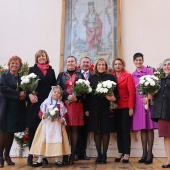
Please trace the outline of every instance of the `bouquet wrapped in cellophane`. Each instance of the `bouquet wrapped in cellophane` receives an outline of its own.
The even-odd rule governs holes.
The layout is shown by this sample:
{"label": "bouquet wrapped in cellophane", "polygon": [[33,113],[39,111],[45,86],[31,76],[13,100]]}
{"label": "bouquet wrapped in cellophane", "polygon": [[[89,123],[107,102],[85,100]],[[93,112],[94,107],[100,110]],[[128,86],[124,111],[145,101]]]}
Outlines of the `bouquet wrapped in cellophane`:
{"label": "bouquet wrapped in cellophane", "polygon": [[[53,123],[53,121],[57,121],[60,117],[61,118],[59,109],[53,105],[50,105],[48,108],[48,113],[46,113],[46,114],[49,120],[50,119]],[[66,125],[66,121],[64,119],[63,124]]]}
{"label": "bouquet wrapped in cellophane", "polygon": [[[107,95],[111,96],[113,95],[113,91],[117,84],[113,81],[109,80],[101,82],[99,82],[95,90],[94,94],[96,94],[102,98],[106,96]],[[116,108],[117,106],[118,105],[114,102],[110,101],[110,108],[111,110]]]}
{"label": "bouquet wrapped in cellophane", "polygon": [[[91,89],[90,82],[88,80],[80,79],[79,79],[75,82],[75,86],[70,90],[73,92],[73,95],[78,96],[82,95],[83,94],[87,94],[92,92],[92,87]],[[72,102],[69,100],[66,101],[67,105],[68,104]]]}
{"label": "bouquet wrapped in cellophane", "polygon": [[[157,93],[158,90],[160,86],[158,77],[157,77],[153,75],[147,75],[140,77],[139,80],[138,90],[139,94],[143,96],[145,98],[147,94],[154,95],[156,93]],[[146,103],[145,108],[147,111],[148,109],[148,103]],[[150,105],[153,105],[153,100],[150,100]]]}
{"label": "bouquet wrapped in cellophane", "polygon": [[72,93],[73,91],[74,95],[78,95],[85,94],[92,92],[92,88],[90,86],[90,82],[88,80],[80,79],[79,80],[75,82],[75,85],[73,89],[72,87]]}
{"label": "bouquet wrapped in cellophane", "polygon": [[36,90],[38,86],[38,81],[40,80],[38,76],[36,74],[32,73],[26,76],[22,76],[21,79],[21,83],[20,87],[25,91],[29,91],[34,94],[36,94]]}

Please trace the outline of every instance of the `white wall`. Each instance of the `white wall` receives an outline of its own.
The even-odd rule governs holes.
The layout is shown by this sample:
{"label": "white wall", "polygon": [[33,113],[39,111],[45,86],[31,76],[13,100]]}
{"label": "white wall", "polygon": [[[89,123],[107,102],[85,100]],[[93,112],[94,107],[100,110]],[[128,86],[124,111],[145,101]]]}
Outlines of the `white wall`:
{"label": "white wall", "polygon": [[[59,69],[60,43],[62,0],[0,0],[0,14],[1,18],[0,23],[0,64],[3,64],[7,62],[9,57],[16,55],[20,56],[25,63],[27,60],[31,67],[34,63],[34,54],[40,49],[45,49],[48,53],[51,60],[51,64],[55,70],[57,76]],[[145,59],[145,65],[149,65],[156,66],[166,58],[170,57],[169,55],[170,33],[169,34],[170,26],[170,0],[121,0],[121,29],[122,49],[122,53],[127,65],[127,68],[131,73],[135,68],[132,61],[133,54],[137,52],[143,52]],[[165,155],[162,138],[158,138],[156,132],[155,139],[154,150],[155,156],[163,156]],[[142,151],[141,148],[140,137],[138,137],[138,142],[132,141],[132,156],[140,156]],[[117,151],[115,140],[112,135],[109,155],[114,156]],[[93,156],[95,155],[95,148],[92,136],[88,146],[88,153]],[[17,151],[16,144],[13,145],[13,146],[11,155],[15,156]],[[140,151],[138,154],[136,150]]]}
{"label": "white wall", "polygon": [[1,18],[0,23],[0,64],[6,63],[11,56],[16,55],[20,56],[25,63],[27,60],[31,67],[34,63],[34,56],[36,52],[40,49],[46,50],[49,55],[53,68],[58,72],[59,68],[60,42],[61,19],[62,7],[62,0],[0,0],[0,14]]}
{"label": "white wall", "polygon": [[134,53],[139,52],[143,52],[145,60],[145,65],[157,66],[166,58],[170,58],[170,46],[169,48],[170,40],[170,16],[169,18],[170,12],[170,0],[121,0],[121,27],[122,47],[122,51],[123,57],[127,64],[127,71],[128,69],[131,73],[135,68],[132,63],[132,57]]}

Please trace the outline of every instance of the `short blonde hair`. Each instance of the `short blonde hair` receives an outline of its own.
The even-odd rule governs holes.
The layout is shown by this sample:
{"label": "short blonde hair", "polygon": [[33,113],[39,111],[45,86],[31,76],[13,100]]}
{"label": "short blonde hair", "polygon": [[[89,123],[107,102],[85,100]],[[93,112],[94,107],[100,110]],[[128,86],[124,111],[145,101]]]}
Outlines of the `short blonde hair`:
{"label": "short blonde hair", "polygon": [[9,70],[10,62],[13,61],[19,61],[20,65],[19,71],[21,69],[22,65],[23,65],[22,60],[20,57],[16,56],[13,56],[9,59],[8,64],[8,68]]}
{"label": "short blonde hair", "polygon": [[41,53],[45,53],[47,59],[47,63],[50,63],[49,57],[46,51],[44,50],[40,50],[36,52],[35,57],[35,62],[37,65],[38,62],[38,58],[43,54]]}
{"label": "short blonde hair", "polygon": [[98,74],[97,66],[100,61],[104,61],[106,66],[106,71],[104,72],[108,72],[108,65],[105,59],[104,58],[100,58],[95,62],[94,67],[94,73],[97,74]]}

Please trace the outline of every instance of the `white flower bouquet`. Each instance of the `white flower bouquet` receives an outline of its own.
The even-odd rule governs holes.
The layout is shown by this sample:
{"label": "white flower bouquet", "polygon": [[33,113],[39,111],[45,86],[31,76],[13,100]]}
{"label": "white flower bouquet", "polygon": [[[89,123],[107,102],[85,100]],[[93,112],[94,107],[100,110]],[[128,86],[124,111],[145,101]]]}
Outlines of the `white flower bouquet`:
{"label": "white flower bouquet", "polygon": [[154,67],[148,66],[147,67],[152,69],[155,76],[158,77],[159,81],[163,74],[163,66],[161,62],[158,67]]}
{"label": "white flower bouquet", "polygon": [[[138,90],[139,94],[142,94],[140,95],[145,96],[149,94],[152,95],[156,93],[157,93],[158,90],[160,86],[158,77],[157,77],[153,75],[146,75],[141,77],[140,77],[139,81]],[[150,104],[153,105],[153,100],[150,100]],[[148,109],[146,105],[145,109],[146,107],[146,111]]]}
{"label": "white flower bouquet", "polygon": [[8,71],[8,67],[5,65],[1,66],[3,65],[0,65],[0,75]]}
{"label": "white flower bouquet", "polygon": [[21,79],[21,83],[20,87],[25,91],[29,91],[34,94],[36,94],[36,89],[38,85],[38,81],[40,80],[38,76],[36,74],[32,73],[26,76],[22,76]]}
{"label": "white flower bouquet", "polygon": [[[109,80],[101,82],[99,82],[95,90],[94,94],[96,94],[102,98],[106,96],[107,95],[112,96],[114,88],[115,88],[117,84],[113,81]],[[118,105],[114,102],[110,101],[110,109],[115,109],[117,106]]]}
{"label": "white flower bouquet", "polygon": [[[75,86],[71,89],[73,93],[73,95],[78,96],[82,95],[83,94],[87,94],[92,92],[92,87],[91,89],[90,82],[88,80],[80,79],[79,79],[75,82]],[[66,103],[69,104],[73,101],[67,100]]]}
{"label": "white flower bouquet", "polygon": [[47,114],[48,118],[52,121],[58,120],[60,117],[59,109],[56,107],[53,106],[55,105],[50,105],[48,108],[49,110]]}
{"label": "white flower bouquet", "polygon": [[95,94],[99,95],[101,97],[105,97],[107,95],[111,96],[113,93],[114,88],[116,87],[116,83],[114,81],[106,80],[108,81],[99,82],[96,89],[95,90]]}
{"label": "white flower bouquet", "polygon": [[78,95],[90,93],[92,92],[92,87],[91,89],[90,82],[87,80],[81,79],[77,79],[79,80],[75,82],[75,85],[73,89],[72,87],[72,91],[75,96]]}
{"label": "white flower bouquet", "polygon": [[19,146],[20,147],[19,150],[19,156],[22,157],[22,148],[28,145],[28,130],[27,128],[24,132],[20,132],[14,133],[14,138]]}

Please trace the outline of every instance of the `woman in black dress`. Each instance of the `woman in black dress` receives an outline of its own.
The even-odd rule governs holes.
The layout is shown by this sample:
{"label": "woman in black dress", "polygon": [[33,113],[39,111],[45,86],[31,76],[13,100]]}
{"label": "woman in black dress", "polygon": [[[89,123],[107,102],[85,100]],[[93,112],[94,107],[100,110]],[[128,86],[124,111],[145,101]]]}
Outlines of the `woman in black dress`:
{"label": "woman in black dress", "polygon": [[[110,132],[113,132],[114,128],[114,112],[110,110],[110,101],[116,101],[118,98],[118,92],[116,87],[113,92],[112,96],[105,95],[107,96],[102,98],[97,95],[92,94],[89,94],[87,98],[86,115],[89,116],[89,122],[88,127],[90,132],[94,132],[94,140],[95,142],[98,155],[96,161],[94,162],[99,163],[106,163],[107,155],[107,151],[109,143],[110,137]],[[89,78],[90,84],[94,90],[95,88],[96,90],[97,85],[100,81],[104,81],[109,80],[116,82],[116,78],[111,74],[107,73],[108,67],[107,63],[106,63],[105,59],[101,58],[96,61],[94,68],[94,74]],[[102,145],[103,143],[103,152],[101,151]]]}
{"label": "woman in black dress", "polygon": [[[49,64],[49,58],[47,52],[44,50],[39,50],[35,55],[35,64],[34,66],[29,68],[29,74],[31,73],[35,73],[40,79],[37,89],[36,88],[37,95],[27,92],[29,98],[27,106],[27,115],[26,124],[29,129],[28,134],[28,140],[29,148],[30,150],[31,146],[35,133],[36,130],[41,120],[40,119],[38,115],[40,108],[41,103],[47,98],[49,93],[51,90],[51,86],[57,85],[56,84],[56,79],[54,71],[50,65]],[[27,164],[30,165],[33,163],[33,156],[31,155],[28,156]],[[45,163],[49,163],[48,162],[46,158],[44,158],[43,162]]]}
{"label": "woman in black dress", "polygon": [[8,165],[15,165],[15,163],[11,161],[11,160],[10,156],[9,156],[14,137],[14,133],[23,131],[25,128],[25,120],[26,106],[25,101],[26,93],[20,88],[19,87],[21,81],[20,76],[18,72],[22,66],[22,61],[18,56],[14,56],[9,59],[8,64],[9,71],[0,75],[0,168],[4,167],[4,160],[6,161]]}

